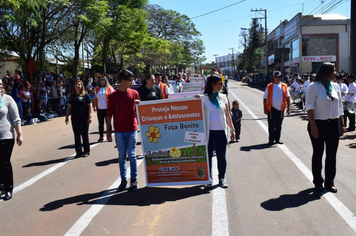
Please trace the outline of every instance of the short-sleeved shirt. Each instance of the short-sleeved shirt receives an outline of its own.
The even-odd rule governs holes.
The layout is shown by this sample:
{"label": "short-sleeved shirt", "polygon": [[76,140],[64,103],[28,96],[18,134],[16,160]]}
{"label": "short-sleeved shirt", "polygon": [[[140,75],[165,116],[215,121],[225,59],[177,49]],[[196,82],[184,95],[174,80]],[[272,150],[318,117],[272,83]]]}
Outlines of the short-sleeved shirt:
{"label": "short-sleeved shirt", "polygon": [[69,104],[71,104],[71,119],[77,119],[75,120],[82,119],[86,119],[89,117],[88,104],[92,103],[91,102],[91,99],[89,94],[87,93],[83,96],[77,95],[73,96],[71,95],[69,100]]}
{"label": "short-sleeved shirt", "polygon": [[154,86],[153,85],[151,89],[147,89],[146,86],[140,86],[137,90],[139,94],[141,101],[154,100],[158,99],[162,99],[162,95],[160,89],[158,87]]}
{"label": "short-sleeved shirt", "polygon": [[339,87],[335,82],[331,82],[333,89],[331,95],[334,98],[331,101],[326,92],[325,87],[318,81],[314,81],[316,82],[311,83],[307,90],[305,107],[306,106],[306,111],[310,110],[314,110],[314,116],[315,120],[320,120],[335,119],[340,117],[343,113],[343,108],[341,99],[341,95]]}
{"label": "short-sleeved shirt", "polygon": [[129,88],[125,93],[117,89],[113,92],[109,94],[108,98],[107,111],[107,116],[113,116],[114,124],[114,128],[115,132],[129,132],[136,131],[138,127],[137,126],[137,121],[134,102],[140,99],[139,93],[135,90]]}
{"label": "short-sleeved shirt", "polygon": [[[234,110],[236,109],[231,109],[232,116],[232,120],[235,124],[235,121],[242,117],[242,111],[240,109]],[[240,121],[237,123],[240,123],[241,119]]]}

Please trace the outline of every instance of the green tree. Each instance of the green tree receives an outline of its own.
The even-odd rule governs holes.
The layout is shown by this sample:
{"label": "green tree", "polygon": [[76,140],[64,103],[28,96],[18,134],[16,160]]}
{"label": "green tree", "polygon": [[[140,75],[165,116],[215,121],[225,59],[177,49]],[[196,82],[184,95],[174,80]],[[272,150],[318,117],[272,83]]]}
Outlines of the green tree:
{"label": "green tree", "polygon": [[174,64],[176,70],[180,69],[184,69],[198,58],[204,53],[205,49],[203,45],[203,42],[199,39],[200,33],[195,27],[194,23],[192,23],[189,17],[185,15],[172,10],[166,10],[161,7],[157,5],[148,5],[146,9],[148,13],[148,31],[151,37],[153,37],[165,40],[182,45],[183,49],[180,47],[174,47],[170,48],[179,50],[175,52],[171,52],[172,57],[171,58],[172,61],[168,64]]}
{"label": "green tree", "polygon": [[249,31],[246,50],[246,57],[247,71],[251,72],[255,72],[259,67],[260,63],[263,53],[263,49],[264,37],[260,30],[260,27],[257,19],[252,19],[252,20]]}
{"label": "green tree", "polygon": [[[96,55],[100,54],[104,74],[106,74],[106,63],[108,59],[113,60],[117,71],[120,69],[118,65],[123,68],[124,64],[124,60],[129,55],[133,55],[139,51],[143,44],[143,39],[147,36],[146,13],[142,8],[147,5],[147,0],[125,0],[127,1],[119,0],[110,0],[109,2],[110,10],[107,16],[111,19],[111,23],[108,27],[97,29],[96,51]],[[117,59],[121,62],[119,64]]]}
{"label": "green tree", "polygon": [[[24,67],[32,58],[39,67],[39,71],[42,71],[46,54],[45,52],[47,47],[61,36],[69,27],[60,23],[68,12],[68,7],[69,2],[65,0],[60,1],[38,0],[27,0],[29,1],[14,0],[8,1],[0,0],[0,48],[18,53]],[[40,82],[38,79],[37,83],[38,87]]]}

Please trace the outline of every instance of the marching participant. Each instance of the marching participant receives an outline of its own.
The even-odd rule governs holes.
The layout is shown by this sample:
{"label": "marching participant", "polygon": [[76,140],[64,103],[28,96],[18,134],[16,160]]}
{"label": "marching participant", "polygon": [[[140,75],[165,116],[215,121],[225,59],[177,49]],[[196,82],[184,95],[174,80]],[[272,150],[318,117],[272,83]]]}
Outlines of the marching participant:
{"label": "marching participant", "polygon": [[342,98],[342,100],[345,100],[345,96],[348,92],[348,88],[346,84],[344,83],[345,77],[341,74],[338,73],[336,76],[337,82],[339,86]]}
{"label": "marching participant", "polygon": [[[315,80],[307,89],[306,104],[306,108],[309,120],[307,128],[313,149],[312,160],[312,167],[313,181],[316,191],[320,192],[324,191],[324,187],[335,194],[337,190],[334,184],[334,180],[336,173],[336,157],[339,141],[339,137],[343,135],[344,131],[343,122],[343,113],[340,90],[338,85],[333,82],[335,76],[334,73],[335,68],[333,63],[325,62],[318,70]],[[326,152],[325,165],[325,182],[322,176],[322,163],[324,150]]]}
{"label": "marching participant", "polygon": [[289,115],[290,113],[290,98],[289,92],[287,88],[287,84],[281,82],[281,77],[282,75],[280,71],[275,71],[273,74],[273,82],[268,85],[265,91],[263,98],[263,102],[264,112],[268,117],[269,142],[268,143],[269,147],[275,143],[280,144],[284,144],[280,139],[281,135],[282,124],[284,117],[284,112],[287,106],[286,114]]}
{"label": "marching participant", "polygon": [[[354,82],[355,78],[356,77],[352,74],[349,74],[348,77],[349,86],[348,89],[348,93],[345,97],[345,100],[346,104],[350,103],[354,103],[356,100],[356,83]],[[347,124],[346,122],[348,117],[349,121],[349,127],[345,130],[348,131],[355,131],[355,113],[351,113],[346,109],[345,108],[344,115],[344,123],[346,128]]]}
{"label": "marching participant", "polygon": [[302,90],[303,94],[302,96],[303,110],[305,113],[305,103],[307,88],[308,88],[310,84],[309,80],[309,76],[310,75],[307,74],[303,75],[302,83],[303,83],[302,87],[303,86]]}

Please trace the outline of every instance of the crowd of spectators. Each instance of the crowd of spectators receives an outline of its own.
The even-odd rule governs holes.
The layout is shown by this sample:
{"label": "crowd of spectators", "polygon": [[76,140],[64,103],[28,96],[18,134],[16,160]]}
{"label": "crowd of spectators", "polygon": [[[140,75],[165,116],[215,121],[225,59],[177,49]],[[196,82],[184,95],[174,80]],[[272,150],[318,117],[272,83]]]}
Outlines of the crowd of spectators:
{"label": "crowd of spectators", "polygon": [[[36,91],[36,82],[33,83],[33,90],[29,81],[25,77],[23,72],[16,69],[13,75],[9,70],[3,79],[5,93],[13,97],[18,107],[22,125],[29,124],[31,123],[32,118],[37,118],[37,121],[47,121],[49,118],[57,116],[65,116],[68,105],[70,95],[73,88],[73,83],[75,79],[79,79],[82,80],[86,90],[94,102],[95,88],[100,86],[99,80],[102,75],[92,76],[78,76],[77,78],[68,77],[63,73],[56,74],[52,72],[44,71],[41,75],[37,75],[35,81],[40,80],[39,92]],[[163,83],[168,84],[168,80],[174,80],[178,83],[189,83],[189,77],[184,73],[179,73],[175,76],[162,76]],[[133,83],[135,89],[142,85],[145,75],[135,75]],[[107,78],[110,85],[115,89],[119,86],[118,81],[114,76],[108,76]],[[30,94],[32,90],[34,94]]]}

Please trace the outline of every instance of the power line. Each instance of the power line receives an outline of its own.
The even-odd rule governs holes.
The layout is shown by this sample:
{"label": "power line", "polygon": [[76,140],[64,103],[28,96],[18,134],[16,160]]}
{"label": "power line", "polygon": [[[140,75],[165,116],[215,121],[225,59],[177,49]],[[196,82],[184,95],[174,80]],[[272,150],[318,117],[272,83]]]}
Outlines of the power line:
{"label": "power line", "polygon": [[[241,17],[235,18],[228,20],[218,22],[210,24],[199,26],[198,26],[199,28],[202,27],[214,25],[224,23],[231,21],[238,20],[238,19],[251,18],[251,16],[250,18],[251,14],[247,16],[243,16]],[[300,4],[295,4],[287,7],[276,9],[269,11],[270,12],[277,11],[283,9],[290,8],[288,7],[293,7],[301,4],[299,3]]]}
{"label": "power line", "polygon": [[219,11],[230,7],[236,5],[245,1],[247,0],[242,0],[240,1],[239,1],[230,5],[224,7],[210,12],[202,14],[203,15],[199,15],[195,17],[189,18],[191,19],[195,19],[199,17],[203,16]]}

